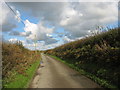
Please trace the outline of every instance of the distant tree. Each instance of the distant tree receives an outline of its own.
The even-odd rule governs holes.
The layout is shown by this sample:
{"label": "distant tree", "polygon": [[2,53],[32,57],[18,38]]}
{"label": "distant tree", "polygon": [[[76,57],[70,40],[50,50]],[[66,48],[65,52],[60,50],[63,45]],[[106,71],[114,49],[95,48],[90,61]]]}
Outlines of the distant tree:
{"label": "distant tree", "polygon": [[24,48],[23,43],[21,41],[17,41],[16,44],[17,45],[22,48]]}

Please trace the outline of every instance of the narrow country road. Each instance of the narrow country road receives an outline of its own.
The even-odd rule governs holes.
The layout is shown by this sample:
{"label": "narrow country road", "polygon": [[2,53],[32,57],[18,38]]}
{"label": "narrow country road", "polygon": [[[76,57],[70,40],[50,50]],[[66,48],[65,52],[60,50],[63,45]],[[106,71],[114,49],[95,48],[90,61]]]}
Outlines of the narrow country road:
{"label": "narrow country road", "polygon": [[30,85],[30,88],[99,88],[101,87],[89,79],[82,75],[81,75],[76,71],[70,68],[66,65],[63,63],[48,56],[43,54],[41,54],[43,62],[43,63],[38,69],[36,75],[32,81]]}

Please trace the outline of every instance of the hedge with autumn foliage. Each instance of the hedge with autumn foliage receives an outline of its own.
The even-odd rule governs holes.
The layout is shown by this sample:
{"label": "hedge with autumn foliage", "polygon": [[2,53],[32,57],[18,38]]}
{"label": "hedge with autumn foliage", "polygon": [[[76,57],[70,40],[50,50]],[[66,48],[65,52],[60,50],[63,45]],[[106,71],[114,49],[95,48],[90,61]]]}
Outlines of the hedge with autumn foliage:
{"label": "hedge with autumn foliage", "polygon": [[18,73],[19,74],[23,75],[27,77],[28,76],[25,71],[31,67],[31,65],[35,62],[36,62],[37,59],[40,58],[40,54],[37,50],[37,52],[28,50],[29,49],[24,48],[21,42],[18,42],[14,44],[8,43],[4,43],[3,41],[2,46],[2,71],[3,85],[3,87],[6,83],[11,82],[14,80],[14,74]]}
{"label": "hedge with autumn foliage", "polygon": [[120,77],[120,71],[119,73],[120,67],[120,28],[114,28],[116,29],[112,29],[107,32],[102,33],[97,35],[84,38],[80,40],[68,43],[54,49],[49,50],[45,51],[45,53],[56,56],[64,60],[69,63],[73,64],[77,67],[85,70],[85,71],[95,75],[96,76],[109,82],[109,83],[114,85],[120,88],[120,83],[118,81]]}

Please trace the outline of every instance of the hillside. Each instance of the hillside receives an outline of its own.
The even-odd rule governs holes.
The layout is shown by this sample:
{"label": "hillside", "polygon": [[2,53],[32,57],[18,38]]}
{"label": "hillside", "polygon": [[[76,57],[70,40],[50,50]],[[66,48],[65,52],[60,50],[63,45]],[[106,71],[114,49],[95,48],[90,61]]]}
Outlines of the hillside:
{"label": "hillside", "polygon": [[119,73],[120,67],[120,33],[120,28],[116,28],[111,30],[110,30],[107,32],[102,33],[97,35],[84,38],[80,40],[68,43],[54,49],[49,50],[45,51],[45,53],[51,55],[59,57],[59,58],[68,63],[73,65],[79,69],[82,69],[87,72],[91,75],[94,75],[100,79],[100,83],[98,80],[97,82],[102,85],[101,86],[109,88],[113,87],[109,85],[113,85],[116,87],[120,88],[120,84],[118,81],[120,78],[120,71]]}
{"label": "hillside", "polygon": [[[26,72],[28,72],[31,67],[33,67],[33,64],[37,62],[39,62],[38,59],[40,60],[40,54],[39,52],[31,51],[23,47],[22,43],[19,42],[15,44],[5,43],[3,41],[2,46],[2,70],[3,86],[5,88],[23,88],[23,86],[27,84],[30,78],[32,78],[32,76],[31,76],[32,75],[35,73],[32,73],[36,71],[33,71],[30,73],[31,75],[30,75]],[[22,78],[26,79],[26,81],[22,80],[22,81],[17,80],[17,78],[22,79],[24,79]],[[23,83],[21,82],[24,81]]]}

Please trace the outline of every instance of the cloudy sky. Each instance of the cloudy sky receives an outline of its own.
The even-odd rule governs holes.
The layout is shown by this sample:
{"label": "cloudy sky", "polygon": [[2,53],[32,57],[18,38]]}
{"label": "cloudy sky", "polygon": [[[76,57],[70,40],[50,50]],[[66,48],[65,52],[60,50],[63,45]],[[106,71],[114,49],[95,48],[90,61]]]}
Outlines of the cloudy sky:
{"label": "cloudy sky", "polygon": [[118,19],[118,2],[109,2],[104,0],[103,2],[95,2],[95,0],[92,2],[84,2],[80,1],[72,2],[74,1],[56,2],[29,2],[26,0],[26,2],[8,2],[6,3],[10,6],[8,7],[4,1],[1,2],[2,6],[2,12],[0,12],[0,18],[2,18],[2,21],[0,22],[0,26],[2,26],[2,37],[4,41],[15,42],[18,40],[23,42],[23,45],[27,48],[34,50],[35,48],[35,41],[37,44],[37,49],[39,50],[43,50],[50,49],[55,47],[75,40],[80,39],[91,34],[92,31],[95,31],[98,26],[100,26],[104,27],[104,31],[106,27],[112,28],[117,27]]}

